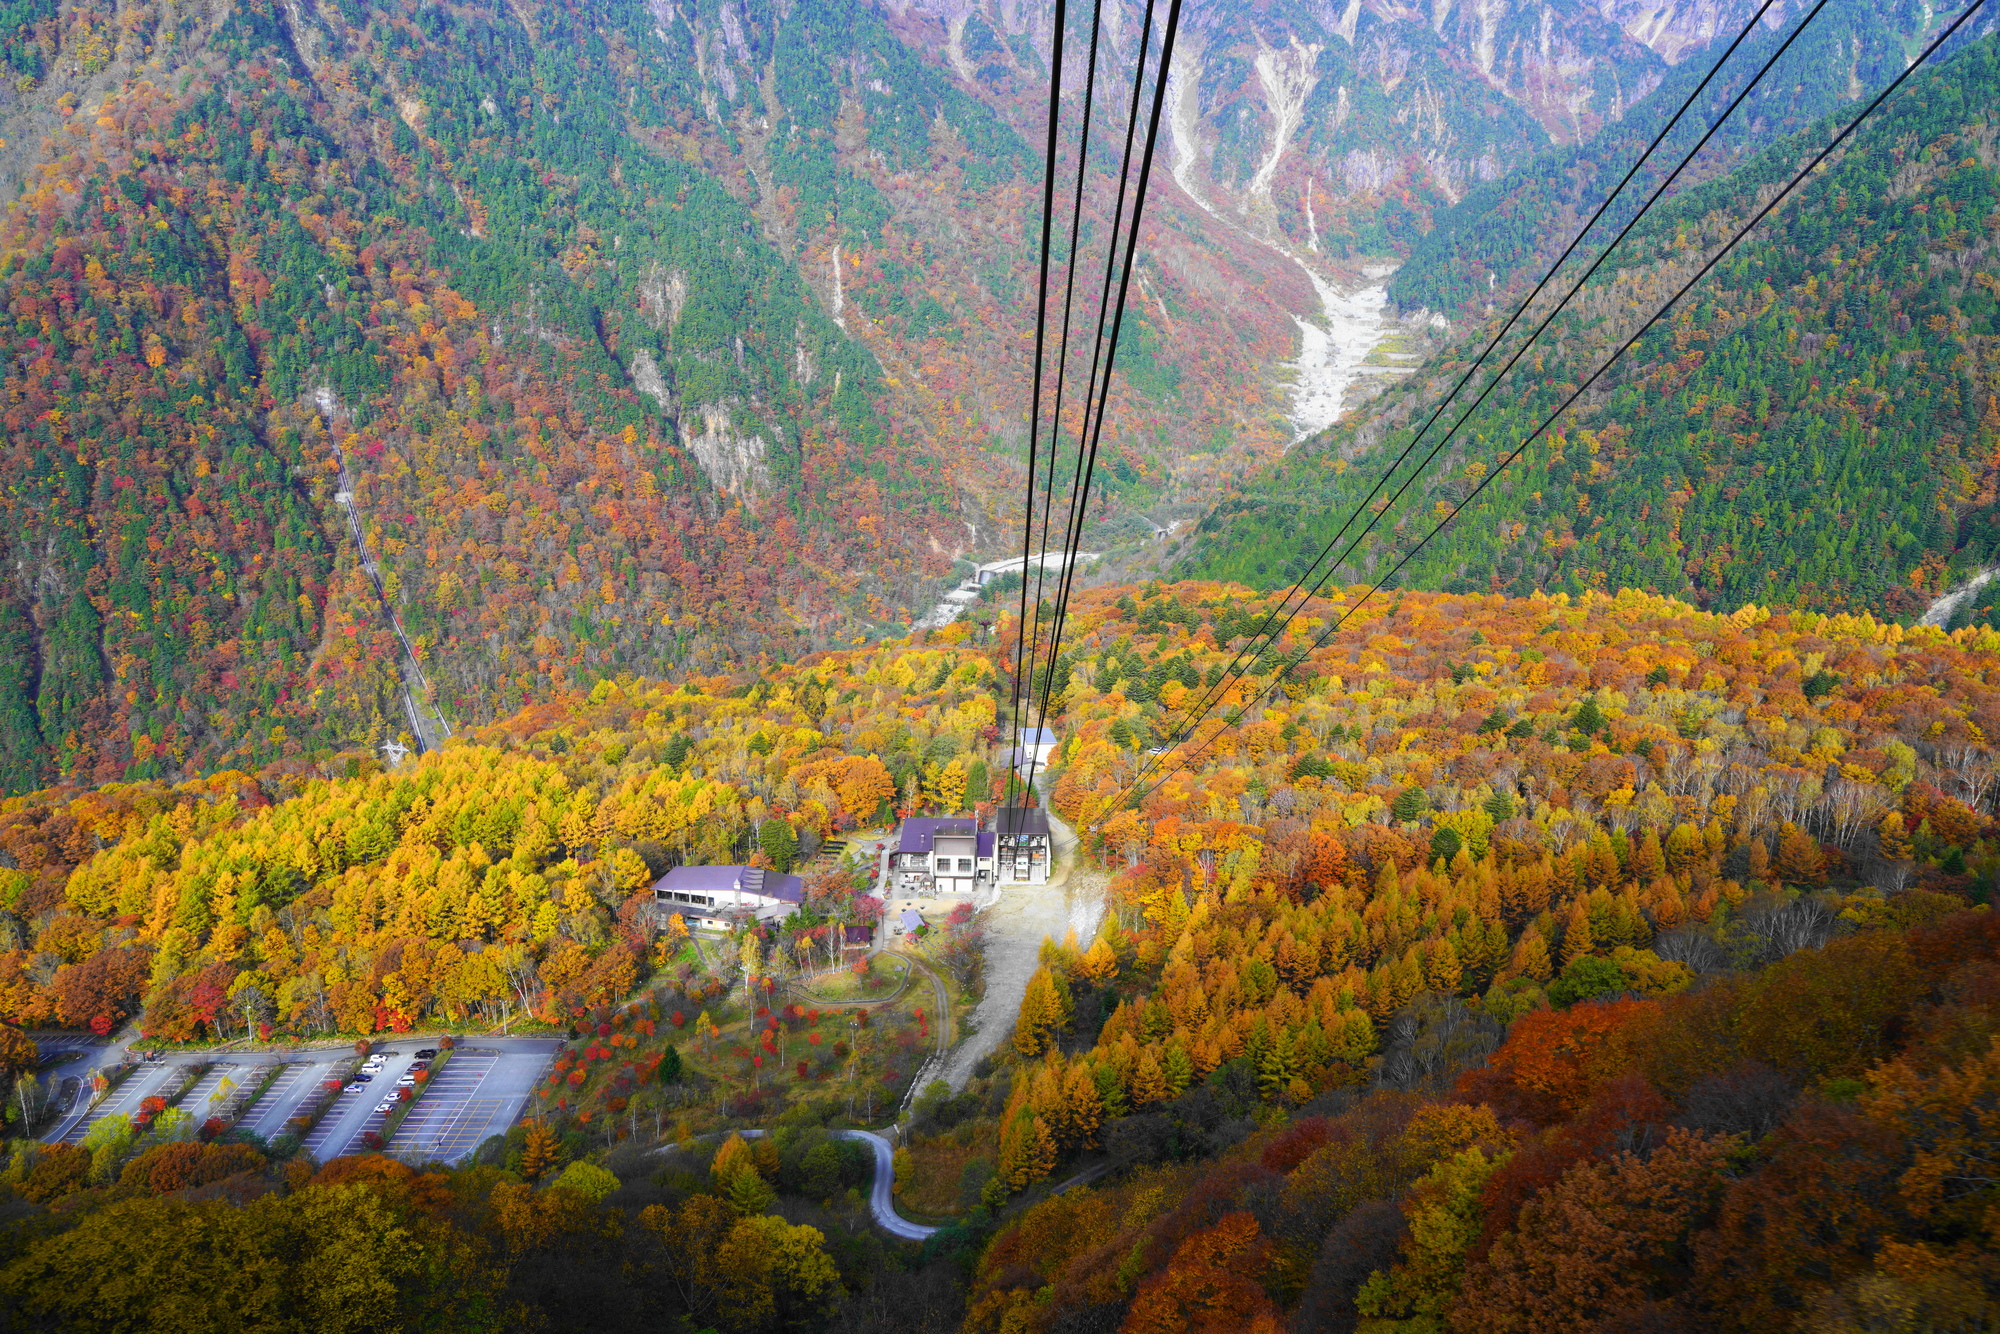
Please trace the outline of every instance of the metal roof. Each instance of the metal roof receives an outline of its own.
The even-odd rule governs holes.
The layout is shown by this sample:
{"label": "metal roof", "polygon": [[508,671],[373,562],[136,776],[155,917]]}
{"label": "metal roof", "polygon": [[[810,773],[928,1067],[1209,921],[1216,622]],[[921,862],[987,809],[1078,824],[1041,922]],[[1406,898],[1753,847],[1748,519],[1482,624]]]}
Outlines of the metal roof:
{"label": "metal roof", "polygon": [[798,876],[778,873],[764,869],[740,866],[684,866],[673,868],[653,884],[655,895],[666,892],[713,894],[735,892],[793,904],[803,903],[803,880]]}

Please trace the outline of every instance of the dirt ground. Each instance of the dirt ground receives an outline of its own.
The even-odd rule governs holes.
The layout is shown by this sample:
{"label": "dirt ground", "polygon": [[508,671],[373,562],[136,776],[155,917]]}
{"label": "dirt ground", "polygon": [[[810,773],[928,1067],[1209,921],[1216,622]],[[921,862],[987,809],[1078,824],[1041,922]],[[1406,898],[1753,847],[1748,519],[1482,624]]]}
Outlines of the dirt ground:
{"label": "dirt ground", "polygon": [[1003,888],[998,902],[980,916],[986,931],[985,992],[972,1017],[973,1032],[950,1054],[942,1076],[955,1091],[964,1088],[977,1061],[997,1048],[1011,1034],[1028,981],[1038,966],[1040,949],[1044,938],[1060,939],[1073,927],[1080,942],[1089,943],[1103,913],[1108,875],[1103,871],[1076,866],[1076,840],[1073,831],[1051,812],[1057,867],[1049,883],[1039,886],[1010,885]]}

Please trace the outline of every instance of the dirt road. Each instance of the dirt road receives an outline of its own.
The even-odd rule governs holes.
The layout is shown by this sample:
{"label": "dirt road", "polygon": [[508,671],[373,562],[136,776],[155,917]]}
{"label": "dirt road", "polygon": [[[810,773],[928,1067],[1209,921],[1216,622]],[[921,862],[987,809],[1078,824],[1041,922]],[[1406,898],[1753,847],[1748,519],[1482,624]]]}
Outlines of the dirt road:
{"label": "dirt road", "polygon": [[1075,833],[1051,812],[1050,823],[1055,845],[1056,867],[1049,883],[1041,886],[1010,885],[1003,888],[998,902],[980,916],[987,934],[985,954],[985,992],[972,1017],[973,1032],[950,1054],[942,1074],[954,1091],[963,1089],[979,1059],[995,1050],[1011,1034],[1027,984],[1037,967],[1043,939],[1061,940],[1072,927],[1081,943],[1092,939],[1103,912],[1108,875],[1094,868],[1078,868]]}

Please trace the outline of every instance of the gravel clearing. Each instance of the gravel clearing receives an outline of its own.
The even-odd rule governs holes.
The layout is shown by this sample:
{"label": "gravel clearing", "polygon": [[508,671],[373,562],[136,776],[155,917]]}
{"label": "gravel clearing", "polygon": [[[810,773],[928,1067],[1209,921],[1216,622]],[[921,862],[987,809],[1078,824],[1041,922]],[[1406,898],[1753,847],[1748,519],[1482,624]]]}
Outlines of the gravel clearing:
{"label": "gravel clearing", "polygon": [[1040,948],[1045,938],[1059,941],[1073,927],[1080,942],[1089,943],[1103,914],[1108,874],[1093,868],[1077,868],[1075,833],[1052,812],[1049,816],[1057,865],[1049,883],[1039,886],[1005,886],[997,903],[980,915],[986,931],[985,992],[971,1018],[972,1032],[951,1052],[942,1075],[954,1091],[963,1090],[978,1059],[995,1051],[1012,1032],[1027,984],[1039,965]]}

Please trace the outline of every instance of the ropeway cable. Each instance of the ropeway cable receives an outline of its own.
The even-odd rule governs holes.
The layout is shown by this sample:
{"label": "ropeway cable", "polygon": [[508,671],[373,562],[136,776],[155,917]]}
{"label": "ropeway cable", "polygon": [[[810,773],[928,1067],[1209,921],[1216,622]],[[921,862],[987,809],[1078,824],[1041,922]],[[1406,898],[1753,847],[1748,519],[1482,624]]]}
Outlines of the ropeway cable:
{"label": "ropeway cable", "polygon": [[[1354,509],[1335,536],[1309,566],[1300,580],[1267,615],[1262,626],[1249,637],[1213,687],[1198,702],[1192,720],[1174,734],[1162,753],[1169,753],[1201,725],[1232,684],[1232,673],[1240,680],[1238,668],[1261,638],[1272,647],[1329,577],[1342,567],[1380,522],[1455,437],[1526,352],[1694,160],[1735,110],[1831,0],[1818,0],[1674,168],[1655,188],[1633,216],[1547,314],[1324,575],[1300,596],[1299,605],[1284,616],[1274,631],[1271,622],[1306,582],[1364,509],[1368,509],[1418,443],[1506,333],[1505,327],[1461,378],[1402,452]],[[1759,22],[1773,0],[1767,0],[1506,324],[1511,329],[1643,164],[1647,158],[1721,68],[1723,64]],[[1150,757],[1134,780],[1134,786],[1142,781],[1155,762]]]}
{"label": "ropeway cable", "polygon": [[[1723,259],[1837,149],[1899,87],[1979,10],[1986,0],[1975,0],[1869,103],[1837,136],[1794,176],[1616,350],[1427,533],[1391,569],[1315,638],[1307,653],[1318,650],[1375,593],[1381,589],[1444,529],[1569,408]],[[1142,792],[1129,796],[1131,805],[1142,801],[1172,776],[1170,771]],[[1246,702],[1245,707],[1255,703],[1284,679],[1281,671],[1270,685]],[[1125,793],[1111,805],[1127,804]],[[1176,768],[1185,768],[1188,756]]]}

